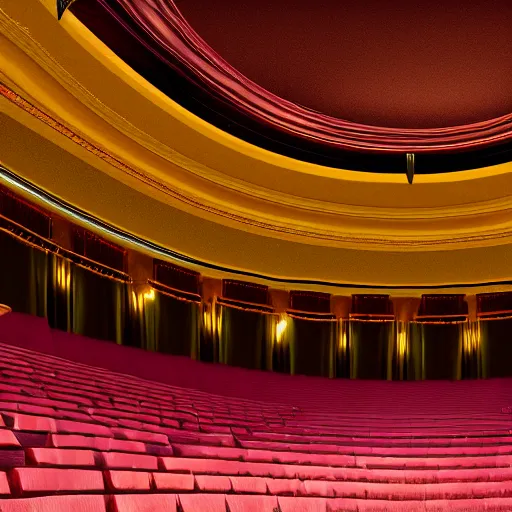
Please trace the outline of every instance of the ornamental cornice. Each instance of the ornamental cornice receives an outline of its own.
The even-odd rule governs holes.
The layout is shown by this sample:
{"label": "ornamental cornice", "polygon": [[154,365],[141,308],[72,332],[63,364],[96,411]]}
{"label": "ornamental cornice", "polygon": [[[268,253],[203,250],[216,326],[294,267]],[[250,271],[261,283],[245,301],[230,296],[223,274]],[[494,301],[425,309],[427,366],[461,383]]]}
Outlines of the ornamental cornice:
{"label": "ornamental cornice", "polygon": [[[483,179],[490,184],[494,177],[501,180],[494,198],[478,200],[459,204],[434,205],[430,207],[372,206],[357,203],[358,197],[352,197],[353,203],[317,199],[313,188],[310,197],[292,194],[243,179],[243,171],[238,167],[230,174],[187,156],[136,125],[124,115],[109,106],[59,62],[59,55],[51,54],[27,29],[0,9],[0,45],[0,69],[3,84],[1,91],[3,98],[18,109],[34,117],[110,166],[112,176],[132,180],[130,185],[150,195],[158,191],[158,198],[186,211],[214,221],[276,238],[285,238],[303,243],[382,251],[441,250],[504,244],[512,240],[512,181],[509,177],[512,165],[504,164],[497,169],[484,170],[471,180],[471,171],[460,173],[462,187],[474,185],[473,194],[477,193]],[[388,194],[407,185],[398,181],[385,183],[377,175],[374,183],[367,174],[359,185],[375,188],[376,193],[386,184]],[[434,194],[444,186],[420,177],[413,189],[430,186]],[[115,56],[111,55],[101,63],[104,73],[111,73],[109,67],[122,65]],[[337,186],[344,183],[345,171],[340,171],[337,176],[326,172],[323,177]],[[147,95],[139,99],[142,105],[152,93],[162,101],[161,97],[146,83]],[[283,180],[291,175],[291,167],[283,169]],[[354,182],[358,173],[349,172]],[[301,173],[295,173],[294,179],[301,180]],[[279,162],[292,160],[280,157]],[[508,189],[502,186],[503,182],[509,185]]]}

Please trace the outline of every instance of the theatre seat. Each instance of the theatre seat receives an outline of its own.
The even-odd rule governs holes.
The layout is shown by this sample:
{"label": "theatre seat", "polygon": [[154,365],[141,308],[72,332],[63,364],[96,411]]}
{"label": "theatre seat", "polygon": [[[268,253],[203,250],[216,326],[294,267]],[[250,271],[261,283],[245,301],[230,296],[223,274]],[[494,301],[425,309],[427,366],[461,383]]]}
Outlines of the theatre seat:
{"label": "theatre seat", "polygon": [[[512,511],[512,415],[509,411],[512,394],[512,380],[469,382],[401,383],[392,386],[379,382],[337,381],[290,377],[214,366],[216,372],[204,388],[184,385],[178,374],[182,361],[163,355],[170,368],[166,382],[138,377],[138,365],[127,364],[125,373],[88,365],[76,360],[0,342],[0,511],[5,512],[261,512],[387,512]],[[207,373],[204,364],[188,362],[188,370]],[[125,347],[115,347],[119,356],[139,353]],[[260,384],[245,388],[239,384],[245,377]],[[284,387],[274,386],[273,395],[266,395],[267,381]],[[70,335],[69,343],[85,341]]]}

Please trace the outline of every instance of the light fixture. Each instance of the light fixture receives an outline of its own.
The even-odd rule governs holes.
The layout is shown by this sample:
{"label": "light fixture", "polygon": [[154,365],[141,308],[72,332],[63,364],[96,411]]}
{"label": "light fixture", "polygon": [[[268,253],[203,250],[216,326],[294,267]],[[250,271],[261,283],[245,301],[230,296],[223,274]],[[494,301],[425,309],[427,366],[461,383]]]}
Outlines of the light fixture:
{"label": "light fixture", "polygon": [[280,343],[287,326],[288,323],[286,318],[282,317],[281,316],[281,320],[277,323],[276,330],[276,343],[278,344]]}
{"label": "light fixture", "polygon": [[346,328],[344,325],[340,326],[339,339],[339,348],[340,352],[344,352],[346,350],[347,346],[347,330]]}
{"label": "light fixture", "polygon": [[407,153],[406,156],[407,163],[406,170],[407,178],[410,185],[411,183],[412,185],[415,172],[415,154],[413,153]]}
{"label": "light fixture", "polygon": [[397,325],[398,332],[397,335],[397,348],[399,358],[402,363],[407,354],[408,350],[408,325],[404,322],[398,322]]}
{"label": "light fixture", "polygon": [[478,352],[480,346],[481,340],[481,330],[479,322],[470,322],[464,326],[463,337],[463,348],[465,353],[469,355]]}
{"label": "light fixture", "polygon": [[68,266],[68,262],[63,259],[58,259],[56,262],[56,283],[58,288],[65,292],[70,289],[71,279],[71,272]]}
{"label": "light fixture", "polygon": [[151,301],[155,299],[155,293],[154,289],[150,289],[150,290],[144,293],[144,299],[150,301]]}

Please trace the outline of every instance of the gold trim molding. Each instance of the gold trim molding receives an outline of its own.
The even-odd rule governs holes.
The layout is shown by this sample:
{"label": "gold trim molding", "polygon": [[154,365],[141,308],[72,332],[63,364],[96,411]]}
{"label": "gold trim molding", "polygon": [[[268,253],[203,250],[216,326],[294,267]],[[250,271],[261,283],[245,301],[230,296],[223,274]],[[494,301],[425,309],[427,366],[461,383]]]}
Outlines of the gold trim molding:
{"label": "gold trim molding", "polygon": [[218,130],[185,111],[138,76],[100,42],[69,13],[57,24],[53,0],[31,0],[25,3],[8,0],[0,11],[0,90],[2,111],[23,123],[23,111],[90,153],[90,162],[100,170],[153,198],[192,214],[234,228],[268,237],[284,239],[304,244],[374,251],[433,251],[509,244],[512,240],[512,163],[489,168],[444,175],[419,175],[411,188],[403,175],[384,175],[331,169],[297,161],[256,148]]}

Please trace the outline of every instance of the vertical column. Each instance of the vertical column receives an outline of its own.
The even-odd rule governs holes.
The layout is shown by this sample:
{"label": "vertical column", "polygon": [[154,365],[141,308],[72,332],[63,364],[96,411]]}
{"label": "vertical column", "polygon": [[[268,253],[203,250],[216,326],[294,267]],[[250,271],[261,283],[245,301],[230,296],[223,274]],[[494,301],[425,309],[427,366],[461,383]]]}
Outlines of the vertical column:
{"label": "vertical column", "polygon": [[477,300],[476,295],[469,295],[465,297],[465,299],[468,305],[468,318],[469,322],[476,322],[477,320]]}
{"label": "vertical column", "polygon": [[155,350],[157,343],[157,333],[155,327],[155,292],[148,284],[148,280],[153,278],[153,258],[130,248],[127,252],[127,272],[132,279],[130,298],[130,308],[131,326],[130,333],[131,339],[128,344],[151,350]]}
{"label": "vertical column", "polygon": [[331,312],[335,315],[338,320],[337,329],[336,358],[336,376],[348,378],[350,375],[349,332],[349,315],[351,311],[352,298],[349,296],[339,296],[331,295]]}
{"label": "vertical column", "polygon": [[477,318],[477,302],[476,295],[470,295],[465,297],[468,307],[468,322],[463,325],[463,338],[462,351],[463,361],[462,372],[463,378],[475,378],[482,377],[481,350],[481,326]]}
{"label": "vertical column", "polygon": [[290,343],[293,342],[293,334],[290,335],[291,324],[291,320],[285,313],[290,306],[290,296],[289,291],[281,289],[269,289],[269,294],[271,303],[277,315],[272,318],[272,328],[271,332],[272,340],[272,356],[271,366],[274,371],[284,372],[288,373],[290,370]]}
{"label": "vertical column", "polygon": [[52,215],[52,240],[58,245],[64,249],[72,251],[73,250],[72,241],[72,223],[66,219],[61,217]]}
{"label": "vertical column", "polygon": [[283,314],[289,307],[289,293],[287,290],[277,289],[269,289],[269,293],[271,304],[277,314]]}
{"label": "vertical column", "polygon": [[348,319],[351,310],[352,298],[349,296],[341,296],[331,295],[331,311],[337,318]]}
{"label": "vertical column", "polygon": [[[69,260],[58,254],[49,254],[49,260],[51,263],[48,274],[47,310],[46,314],[50,325],[54,328],[65,330],[72,330],[73,326],[72,318],[74,307],[73,297],[74,279],[73,267]],[[52,215],[52,241],[56,243],[61,248],[69,251],[73,251],[73,225],[70,221],[63,217]]]}
{"label": "vertical column", "polygon": [[414,358],[419,356],[420,352],[417,347],[413,347],[412,332],[412,323],[420,305],[421,299],[412,297],[396,297],[392,299],[396,322],[395,335],[395,344],[393,360],[393,379],[403,380],[411,377],[414,373]]}
{"label": "vertical column", "polygon": [[220,311],[216,303],[216,298],[222,296],[222,279],[220,279],[203,276],[201,278],[203,305],[202,332],[200,346],[200,359],[203,361],[217,361],[218,357],[219,337],[222,326],[222,319]]}
{"label": "vertical column", "polygon": [[222,295],[222,279],[207,277],[202,275],[201,279],[202,283],[202,295],[204,303],[209,303],[213,302],[214,298]]}
{"label": "vertical column", "polygon": [[419,306],[421,302],[421,298],[411,297],[392,297],[391,300],[393,305],[395,316],[397,322],[412,322],[418,310]]}
{"label": "vertical column", "polygon": [[145,293],[149,291],[148,280],[153,278],[153,258],[145,254],[129,249],[127,253],[127,273],[132,278],[133,290],[138,293]]}

